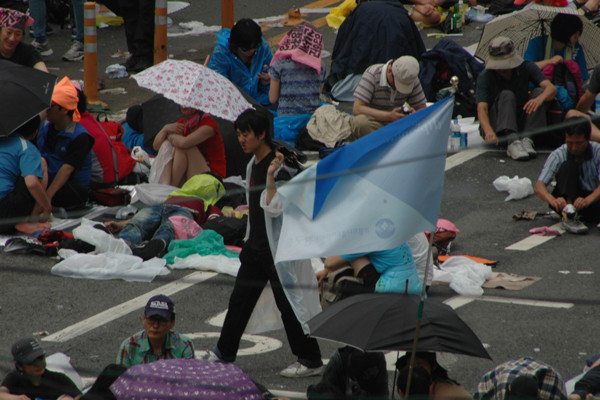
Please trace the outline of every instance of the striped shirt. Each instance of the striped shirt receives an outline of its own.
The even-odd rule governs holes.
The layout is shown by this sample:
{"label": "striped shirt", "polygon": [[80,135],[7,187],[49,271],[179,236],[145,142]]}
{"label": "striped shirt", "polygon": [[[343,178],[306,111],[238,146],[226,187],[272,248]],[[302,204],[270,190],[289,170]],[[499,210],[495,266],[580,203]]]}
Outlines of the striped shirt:
{"label": "striped shirt", "polygon": [[195,358],[193,343],[188,338],[173,331],[168,331],[164,347],[161,353],[155,353],[149,343],[146,331],[144,329],[122,342],[116,363],[128,368],[133,365],[149,363],[161,359],[186,358]]}
{"label": "striped shirt", "polygon": [[500,364],[483,376],[483,380],[479,383],[477,391],[474,395],[474,400],[504,400],[508,386],[517,376],[528,376],[535,377],[538,383],[538,399],[543,400],[566,400],[566,390],[562,379],[559,374],[554,368],[547,364],[529,357],[523,357]]}
{"label": "striped shirt", "polygon": [[412,92],[408,95],[399,93],[389,85],[385,72],[389,63],[384,64],[376,64],[371,66],[364,72],[360,81],[354,93],[354,97],[368,104],[369,106],[379,110],[390,111],[395,108],[400,107],[406,102],[415,109],[426,104],[426,99],[419,80],[415,81]]}
{"label": "striped shirt", "polygon": [[[579,177],[581,186],[584,190],[591,192],[595,190],[600,184],[600,144],[595,142],[588,142],[588,146],[584,160],[581,164],[581,172]],[[549,155],[539,176],[538,181],[542,181],[547,186],[555,176],[561,165],[567,160],[568,152],[566,144],[563,144]]]}

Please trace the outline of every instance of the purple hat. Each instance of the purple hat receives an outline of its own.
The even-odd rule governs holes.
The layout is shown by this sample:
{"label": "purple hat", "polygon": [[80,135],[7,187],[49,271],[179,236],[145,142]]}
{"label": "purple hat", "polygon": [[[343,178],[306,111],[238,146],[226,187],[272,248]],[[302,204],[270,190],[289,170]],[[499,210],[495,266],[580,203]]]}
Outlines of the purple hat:
{"label": "purple hat", "polygon": [[25,28],[31,26],[34,21],[31,17],[25,14],[15,10],[4,8],[0,8],[0,27],[11,27],[20,29],[25,30]]}
{"label": "purple hat", "polygon": [[156,295],[149,299],[146,305],[145,310],[145,314],[146,318],[150,318],[154,316],[158,316],[168,321],[172,320],[175,314],[174,309],[174,305],[170,298],[165,295]]}

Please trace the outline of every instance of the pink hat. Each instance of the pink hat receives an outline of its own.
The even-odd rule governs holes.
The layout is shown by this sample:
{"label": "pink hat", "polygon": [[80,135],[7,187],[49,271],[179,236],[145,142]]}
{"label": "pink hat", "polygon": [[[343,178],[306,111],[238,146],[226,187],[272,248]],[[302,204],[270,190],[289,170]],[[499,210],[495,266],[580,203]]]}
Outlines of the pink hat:
{"label": "pink hat", "polygon": [[25,14],[15,10],[4,8],[0,8],[0,27],[11,27],[20,29],[25,30],[25,28],[30,26],[34,23],[34,19]]}

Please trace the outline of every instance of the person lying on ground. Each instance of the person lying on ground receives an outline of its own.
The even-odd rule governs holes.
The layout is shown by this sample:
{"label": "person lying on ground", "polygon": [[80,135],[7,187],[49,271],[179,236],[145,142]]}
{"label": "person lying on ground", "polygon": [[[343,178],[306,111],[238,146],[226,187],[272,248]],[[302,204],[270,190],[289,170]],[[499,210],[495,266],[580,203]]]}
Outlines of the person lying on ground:
{"label": "person lying on ground", "polygon": [[89,198],[89,187],[91,179],[92,165],[92,157],[91,153],[95,140],[79,122],[80,116],[77,106],[79,99],[77,91],[68,77],[64,77],[54,88],[51,107],[47,110],[47,120],[40,129],[37,139],[37,146],[48,166],[49,184],[46,193],[51,200],[53,206],[68,209],[74,209],[84,207]]}
{"label": "person lying on ground", "polygon": [[[449,377],[447,371],[437,363],[436,354],[432,352],[417,352],[415,355],[415,363],[409,391],[409,396],[428,396],[435,399],[461,399],[472,400],[473,396],[468,392],[454,380]],[[396,389],[400,398],[405,398],[411,353],[408,352],[396,362],[396,367],[398,371],[398,376],[396,384]]]}
{"label": "person lying on ground", "polygon": [[509,392],[510,385],[516,377],[523,376],[533,377],[537,383],[538,393],[537,399],[550,400],[566,400],[565,389],[564,383],[559,373],[551,366],[538,360],[528,357],[524,357],[511,360],[499,364],[485,374],[480,382],[474,395],[474,400],[504,400]]}
{"label": "person lying on ground", "polygon": [[232,29],[222,29],[217,34],[217,43],[209,60],[208,67],[223,75],[262,105],[270,105],[269,90],[270,78],[266,69],[270,65],[272,58],[271,48],[263,38],[260,26],[253,20],[245,18],[236,22]]}
{"label": "person lying on ground", "polygon": [[600,392],[600,358],[591,365],[589,370],[584,375],[584,376],[575,383],[574,391],[568,396],[568,400],[593,400]]}
{"label": "person lying on ground", "polygon": [[[240,114],[234,125],[237,132],[239,142],[244,152],[253,156],[249,163],[246,177],[249,212],[247,239],[244,243],[240,255],[241,264],[229,302],[228,309],[217,345],[207,352],[206,359],[210,361],[234,362],[236,358],[242,336],[258,300],[266,284],[270,282],[289,342],[293,354],[297,357],[297,361],[280,371],[280,375],[291,378],[299,378],[321,374],[323,367],[319,346],[316,340],[305,335],[301,325],[296,316],[284,291],[275,266],[269,242],[265,212],[261,204],[262,188],[270,182],[274,183],[274,171],[279,168],[283,160],[283,155],[277,155],[273,147],[269,116],[263,111],[249,109]],[[268,204],[276,192],[274,185],[270,185],[266,195]]]}
{"label": "person lying on ground", "polygon": [[426,99],[418,77],[419,73],[419,63],[413,56],[403,56],[383,64],[376,64],[369,67],[364,73],[354,93],[353,114],[351,140],[355,140],[407,115],[426,106]]}
{"label": "person lying on ground", "polygon": [[40,117],[36,116],[7,137],[0,137],[0,232],[11,231],[18,221],[15,220],[4,222],[5,219],[9,219],[32,216],[37,217],[48,217],[51,213],[52,208],[50,200],[46,193],[46,188],[48,179],[43,167],[40,153],[33,143],[37,134],[40,124]]}
{"label": "person lying on ground", "polygon": [[[515,160],[525,161],[536,156],[532,139],[518,134],[522,132],[547,126],[547,114],[550,110],[551,103],[555,98],[557,91],[553,84],[545,77],[537,66],[532,61],[525,61],[515,52],[514,43],[508,38],[500,36],[493,39],[489,45],[489,55],[484,70],[477,79],[476,99],[477,107],[477,116],[480,122],[480,133],[487,143],[499,144],[499,138],[505,139],[507,145],[507,155]],[[530,97],[529,92],[530,82],[535,87]]]}
{"label": "person lying on ground", "polygon": [[385,357],[382,352],[365,352],[349,346],[345,346],[337,349],[326,366],[321,379],[318,383],[307,386],[307,396],[308,400],[325,399],[352,399],[361,398],[384,399],[389,398],[388,376]]}
{"label": "person lying on ground", "polygon": [[[166,164],[160,177],[161,184],[179,187],[192,176],[210,171],[222,178],[226,178],[226,163],[224,143],[216,122],[209,114],[192,108],[179,106],[183,117],[174,123],[165,125],[156,136],[153,143],[153,147],[157,152],[167,141],[172,147],[172,160]],[[165,147],[164,151],[171,151],[171,146]]]}
{"label": "person lying on ground", "polygon": [[[588,230],[578,219],[579,216],[586,221],[593,222],[600,220],[600,167],[600,144],[590,141],[590,133],[591,129],[589,120],[583,117],[576,117],[566,120],[572,123],[565,130],[565,143],[551,153],[546,161],[535,185],[534,189],[539,198],[546,202],[552,210],[563,216],[563,228],[574,233],[582,233]],[[551,193],[547,186],[556,178],[556,186]],[[573,212],[568,212],[564,209],[571,204],[574,208]],[[575,212],[577,215],[568,215]]]}
{"label": "person lying on ground", "polygon": [[156,257],[160,257],[165,254],[171,241],[175,239],[175,229],[173,220],[182,218],[189,223],[203,224],[209,217],[221,215],[220,210],[214,206],[208,206],[205,210],[205,203],[201,198],[177,196],[168,199],[162,204],[147,206],[138,211],[131,219],[119,221],[107,221],[103,224],[109,232],[115,234],[118,239],[123,239],[130,247],[134,255],[146,260]]}
{"label": "person lying on ground", "polygon": [[82,394],[75,384],[64,374],[47,370],[45,352],[37,340],[32,337],[26,337],[19,340],[12,345],[11,351],[16,368],[6,376],[0,385],[0,400],[32,400],[36,399],[61,400],[78,400]]}
{"label": "person lying on ground", "polygon": [[195,359],[193,343],[185,336],[173,331],[175,324],[175,313],[174,304],[170,298],[162,294],[151,297],[146,304],[142,317],[142,321],[144,329],[122,342],[116,363],[127,368],[135,365],[148,363],[162,359],[185,358]]}
{"label": "person lying on ground", "polygon": [[49,72],[39,52],[32,45],[21,42],[26,30],[33,24],[33,19],[25,14],[15,10],[4,8],[0,8],[0,58],[14,62],[21,65],[32,67],[45,72]]}
{"label": "person lying on ground", "polygon": [[324,264],[324,269],[315,274],[319,283],[333,271],[349,265],[353,268],[355,276],[363,279],[363,287],[349,288],[349,293],[343,294],[342,298],[359,293],[390,292],[420,295],[423,287],[417,271],[408,242],[391,249],[344,255],[327,257]]}

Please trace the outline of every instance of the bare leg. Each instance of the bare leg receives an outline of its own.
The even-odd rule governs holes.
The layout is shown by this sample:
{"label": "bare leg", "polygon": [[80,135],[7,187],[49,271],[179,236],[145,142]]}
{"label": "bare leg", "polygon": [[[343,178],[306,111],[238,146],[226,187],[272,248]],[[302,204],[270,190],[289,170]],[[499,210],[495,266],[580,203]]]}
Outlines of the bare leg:
{"label": "bare leg", "polygon": [[357,276],[359,271],[364,267],[369,264],[370,264],[370,261],[368,257],[364,256],[354,260],[349,263],[351,267],[352,267],[354,271],[354,275]]}
{"label": "bare leg", "polygon": [[425,5],[416,5],[413,10],[411,17],[415,22],[423,22],[423,24],[430,26],[439,24],[441,19],[441,15],[435,9],[432,5],[427,4]]}
{"label": "bare leg", "polygon": [[188,150],[188,167],[186,179],[190,179],[192,176],[211,171],[203,154],[195,147]]}
{"label": "bare leg", "polygon": [[591,119],[589,115],[580,111],[574,109],[570,109],[565,116],[565,120],[574,117],[583,117],[589,120],[590,121],[591,129],[590,141],[600,142],[600,130],[595,124],[591,123]]}
{"label": "bare leg", "polygon": [[176,149],[174,153],[172,175],[172,184],[181,187],[185,181],[195,175],[210,171],[208,166],[204,157],[200,152],[197,147],[193,147],[186,149]]}

